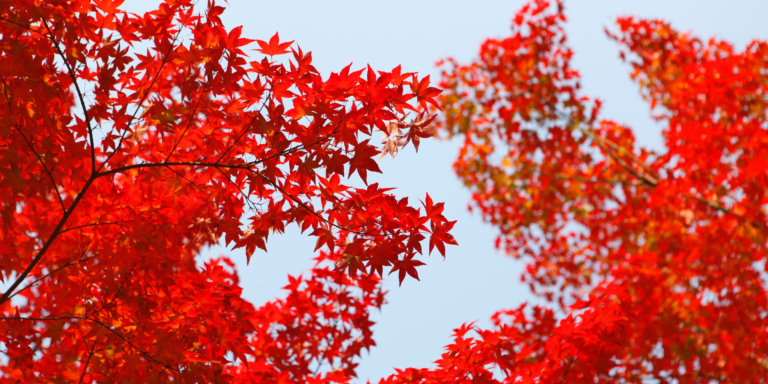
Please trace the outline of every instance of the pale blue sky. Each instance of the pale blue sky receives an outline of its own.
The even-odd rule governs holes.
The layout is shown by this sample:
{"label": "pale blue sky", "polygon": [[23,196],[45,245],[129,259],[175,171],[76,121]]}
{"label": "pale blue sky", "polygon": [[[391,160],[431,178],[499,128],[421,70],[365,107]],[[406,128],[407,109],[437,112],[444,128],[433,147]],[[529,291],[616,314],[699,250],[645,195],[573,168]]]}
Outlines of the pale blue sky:
{"label": "pale blue sky", "polygon": [[[409,147],[394,159],[386,158],[380,162],[385,175],[368,176],[386,187],[397,186],[396,195],[410,197],[413,204],[427,192],[436,200],[446,202],[446,217],[458,221],[453,233],[461,246],[449,248],[445,261],[435,253],[419,271],[422,282],[407,279],[400,288],[394,276],[387,280],[388,304],[376,315],[375,338],[378,344],[369,355],[364,355],[358,371],[361,383],[368,379],[373,382],[394,372],[393,367],[430,367],[449,342],[452,330],[463,323],[478,320],[482,326],[496,309],[513,307],[531,298],[527,287],[519,283],[522,262],[505,257],[493,249],[494,229],[466,210],[469,196],[450,169],[457,149],[456,143],[429,140],[423,144],[418,155]],[[388,70],[402,63],[403,70],[431,74],[435,82],[440,75],[434,66],[436,59],[452,56],[463,62],[473,59],[484,37],[507,35],[511,17],[524,1],[338,1],[263,1],[229,0],[228,10],[221,17],[228,28],[244,25],[243,37],[267,40],[278,30],[282,40],[295,40],[303,49],[313,51],[314,66],[324,75],[339,70],[351,62],[359,69],[369,63],[374,69]],[[618,49],[602,32],[619,15],[666,18],[679,30],[689,30],[701,37],[715,36],[729,40],[741,49],[753,38],[768,39],[768,1],[646,0],[642,1],[572,0],[565,3],[570,44],[576,53],[572,65],[582,73],[585,94],[599,97],[604,101],[603,116],[633,127],[640,143],[660,150],[662,146],[658,125],[648,117],[648,109],[628,75],[629,68],[618,60]],[[268,244],[269,253],[257,253],[246,267],[244,252],[221,248],[208,251],[208,255],[228,254],[237,262],[245,297],[257,306],[279,295],[287,274],[298,274],[310,267],[314,238],[300,235],[292,226],[284,236],[272,236]],[[125,5],[132,11],[145,10],[152,0],[129,0]]]}

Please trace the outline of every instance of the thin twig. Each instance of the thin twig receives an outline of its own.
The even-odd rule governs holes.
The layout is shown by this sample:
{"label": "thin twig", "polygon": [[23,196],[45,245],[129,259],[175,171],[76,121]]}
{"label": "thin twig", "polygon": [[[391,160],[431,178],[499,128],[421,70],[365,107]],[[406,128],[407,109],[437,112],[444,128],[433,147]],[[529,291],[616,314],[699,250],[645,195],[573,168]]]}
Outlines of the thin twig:
{"label": "thin twig", "polygon": [[86,261],[90,260],[100,255],[97,253],[92,256],[84,258],[79,259],[73,262],[69,262],[60,267],[53,270],[37,279],[33,282],[29,284],[21,289],[13,293],[9,298],[13,298],[13,297],[30,288],[34,286],[41,281],[55,273],[68,267]]}
{"label": "thin twig", "polygon": [[190,15],[192,14],[192,10],[188,10],[187,14],[177,33],[174,37],[154,77],[143,95],[140,99],[134,112],[124,128],[119,141],[114,150],[99,167],[99,169],[94,173],[98,173],[111,159],[120,149],[125,137],[125,136],[136,117],[136,115],[144,102],[151,92],[151,90],[157,80],[161,75],[163,67],[167,63],[169,58],[178,38],[185,27]]}
{"label": "thin twig", "polygon": [[[571,358],[567,366],[566,367],[562,377],[558,383],[560,384],[564,383],[566,378],[573,363],[576,361],[577,357],[577,356],[575,356]],[[577,351],[577,355],[580,351],[580,349],[578,353]]]}
{"label": "thin twig", "polygon": [[95,143],[93,131],[84,98],[83,94],[80,89],[75,72],[68,61],[59,44],[55,39],[55,35],[50,29],[45,19],[41,18],[43,24],[50,35],[51,36],[46,36],[52,41],[59,55],[67,68],[68,75],[73,82],[77,94],[80,101],[81,107],[88,132],[91,149],[91,167],[92,174],[96,173],[96,166]]}
{"label": "thin twig", "polygon": [[178,139],[174,144],[171,150],[164,161],[167,162],[173,154],[178,145],[181,141],[187,132],[190,127],[199,106],[206,93],[205,88],[208,84],[206,83],[196,104],[195,107],[190,115],[187,125],[182,133]]}
{"label": "thin twig", "polygon": [[375,234],[368,232],[364,232],[356,231],[351,228],[338,225],[329,221],[295,196],[284,189],[276,183],[257,171],[248,166],[236,164],[220,164],[204,162],[169,162],[167,163],[151,163],[135,164],[113,169],[98,173],[97,177],[120,173],[133,169],[174,166],[184,166],[209,167],[227,169],[241,169],[252,173],[262,178],[291,200],[295,202],[323,221],[338,229],[363,236],[390,236],[386,234]]}
{"label": "thin twig", "polygon": [[66,233],[66,232],[75,230],[87,227],[103,225],[117,225],[122,226],[122,224],[124,224],[132,222],[132,220],[128,220],[130,221],[107,222],[101,222],[86,224],[68,228],[61,231],[60,234]]}
{"label": "thin twig", "polygon": [[[84,365],[82,373],[78,382],[80,384],[82,384],[85,376],[87,372],[90,361],[94,353],[95,348],[96,344],[96,341],[94,341],[92,346],[91,346],[89,354],[85,364]],[[82,340],[86,345],[87,350],[88,348],[88,344],[86,340]]]}
{"label": "thin twig", "polygon": [[[66,207],[62,198],[60,194],[58,186],[53,178],[52,173],[47,167],[45,163],[42,158],[36,150],[31,142],[22,131],[17,122],[14,126],[18,132],[22,137],[34,154],[42,166],[45,172],[48,176],[53,186],[56,197],[57,197],[62,209],[62,213],[66,212]],[[10,116],[13,117],[13,111],[11,105],[11,96],[7,93],[8,87],[6,83],[5,84],[5,79],[2,79],[3,85],[3,91],[6,98]]]}
{"label": "thin twig", "polygon": [[57,317],[0,317],[0,320],[9,320],[32,321],[51,321],[74,320],[85,320],[93,322],[101,326],[114,334],[127,344],[139,352],[143,356],[149,360],[168,369],[179,372],[179,370],[171,367],[167,364],[160,361],[155,358],[150,354],[144,351],[134,344],[127,338],[115,329],[98,320],[85,316],[59,316]]}
{"label": "thin twig", "polygon": [[[598,135],[591,129],[586,129],[576,124],[570,116],[564,116],[556,111],[557,116],[568,121],[568,125],[574,127],[589,137],[622,168],[636,178],[651,187],[656,187],[660,179],[647,164],[638,158],[628,150],[605,137]],[[691,196],[698,201],[718,211],[741,218],[742,216],[724,207],[718,203],[707,200],[697,196]],[[632,163],[637,165],[642,169],[641,173],[637,171],[628,164],[615,152],[610,150],[609,147],[615,150],[615,151],[628,157]],[[749,223],[754,229],[761,229],[761,224],[751,220]],[[551,108],[555,109],[551,103],[547,103]]]}
{"label": "thin twig", "polygon": [[186,177],[169,166],[165,167],[180,177],[188,182],[194,187],[202,193],[206,193],[201,189],[203,188],[200,187],[192,181],[190,180]]}
{"label": "thin twig", "polygon": [[259,109],[255,111],[254,116],[251,120],[248,125],[245,129],[235,140],[222,154],[219,158],[215,163],[220,163],[226,155],[242,138],[246,134],[250,131],[250,129],[255,121],[260,115],[264,107],[271,96],[271,88],[264,101]]}
{"label": "thin twig", "polygon": [[9,300],[14,291],[29,274],[35,266],[39,263],[43,256],[51,246],[61,231],[67,220],[72,214],[79,203],[82,199],[89,188],[95,180],[95,175],[92,175],[87,181],[61,219],[49,237],[40,249],[32,261],[23,272],[19,275],[15,281],[0,298],[0,305]]}

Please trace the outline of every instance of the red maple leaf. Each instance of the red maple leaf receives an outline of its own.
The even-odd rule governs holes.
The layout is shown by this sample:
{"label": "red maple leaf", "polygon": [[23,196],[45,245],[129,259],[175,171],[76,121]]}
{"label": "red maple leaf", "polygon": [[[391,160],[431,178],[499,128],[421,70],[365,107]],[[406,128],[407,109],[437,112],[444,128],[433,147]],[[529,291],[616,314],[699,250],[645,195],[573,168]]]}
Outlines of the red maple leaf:
{"label": "red maple leaf", "polygon": [[405,278],[406,274],[409,275],[419,281],[418,273],[415,267],[421,266],[426,264],[418,260],[413,259],[414,255],[410,255],[401,260],[395,261],[391,270],[390,269],[390,274],[396,271],[398,271],[399,286],[403,284],[402,283]]}
{"label": "red maple leaf", "polygon": [[289,49],[290,45],[295,41],[291,41],[283,43],[279,43],[279,36],[277,32],[273,36],[268,43],[262,40],[256,40],[260,47],[257,51],[264,53],[265,55],[272,56],[285,54],[290,52]]}
{"label": "red maple leaf", "polygon": [[379,166],[373,158],[375,155],[379,154],[379,150],[375,147],[368,144],[369,140],[365,140],[358,145],[353,156],[350,161],[349,176],[351,176],[356,170],[364,182],[367,186],[367,171],[381,173]]}
{"label": "red maple leaf", "polygon": [[437,247],[442,256],[445,257],[445,244],[458,245],[457,241],[454,238],[449,232],[453,227],[457,221],[448,221],[441,223],[432,222],[431,228],[433,233],[430,236],[430,254],[434,247]]}

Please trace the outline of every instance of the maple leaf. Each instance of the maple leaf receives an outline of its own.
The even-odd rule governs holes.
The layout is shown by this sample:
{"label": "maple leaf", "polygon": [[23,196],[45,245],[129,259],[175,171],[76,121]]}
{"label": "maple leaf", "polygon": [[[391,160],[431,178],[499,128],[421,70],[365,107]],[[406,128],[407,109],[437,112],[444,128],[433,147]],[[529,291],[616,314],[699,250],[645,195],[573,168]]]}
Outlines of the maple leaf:
{"label": "maple leaf", "polygon": [[439,88],[429,87],[430,81],[430,75],[425,76],[422,80],[418,80],[418,78],[415,74],[411,79],[410,86],[419,103],[421,104],[424,109],[427,109],[427,104],[431,104],[439,109],[441,108],[434,99],[434,98],[442,92]]}
{"label": "maple leaf", "polygon": [[102,10],[104,13],[111,14],[115,13],[118,8],[126,0],[94,0],[94,3],[98,9]]}
{"label": "maple leaf", "polygon": [[447,221],[443,223],[437,223],[433,220],[431,226],[432,233],[430,236],[430,254],[434,247],[436,247],[442,256],[445,257],[445,244],[458,245],[457,241],[454,238],[449,232],[453,227],[457,221]]}
{"label": "maple leaf", "polygon": [[350,158],[343,154],[341,149],[337,149],[332,152],[328,154],[328,158],[324,164],[326,168],[326,177],[332,177],[332,174],[339,174],[344,175],[345,172],[344,165],[350,161]]}
{"label": "maple leaf", "polygon": [[418,260],[413,259],[413,255],[410,256],[407,256],[403,259],[394,262],[389,274],[398,271],[399,286],[401,285],[407,274],[419,281],[418,273],[415,267],[421,266],[426,264]]}
{"label": "maple leaf", "polygon": [[440,203],[434,204],[428,192],[426,195],[425,202],[422,202],[423,207],[425,208],[426,214],[426,218],[432,221],[432,223],[440,223],[446,221],[446,218],[441,214],[444,210],[444,203]]}
{"label": "maple leaf", "polygon": [[392,264],[390,260],[391,253],[381,250],[376,251],[368,261],[367,267],[369,274],[376,274],[379,276],[383,276],[383,268],[386,266],[391,266]]}
{"label": "maple leaf", "polygon": [[387,124],[387,132],[383,133],[382,143],[384,146],[381,151],[381,154],[379,160],[388,153],[393,157],[394,159],[398,152],[398,148],[405,145],[407,142],[403,140],[404,135],[400,131],[399,127],[402,122],[399,120],[390,120]]}
{"label": "maple leaf", "polygon": [[380,152],[374,147],[368,144],[369,140],[365,140],[356,147],[354,155],[350,161],[349,175],[351,176],[356,170],[366,185],[367,185],[367,171],[382,173],[377,163],[371,158]]}
{"label": "maple leaf", "polygon": [[242,31],[242,25],[231,30],[228,36],[227,41],[227,47],[231,50],[235,50],[240,47],[249,44],[256,40],[240,38]]}
{"label": "maple leaf", "polygon": [[245,247],[246,259],[248,265],[251,258],[257,247],[267,252],[266,246],[266,242],[264,240],[268,234],[263,232],[259,233],[253,228],[248,228],[239,239],[235,242],[234,249]]}
{"label": "maple leaf", "polygon": [[408,125],[410,129],[406,138],[404,145],[408,143],[408,141],[412,141],[416,152],[418,152],[421,137],[422,138],[436,137],[437,133],[430,127],[430,123],[438,116],[435,114],[425,118],[422,114],[418,118],[414,118]]}
{"label": "maple leaf", "polygon": [[279,41],[279,34],[276,32],[273,36],[268,43],[262,40],[256,40],[260,48],[256,50],[266,55],[271,56],[280,55],[285,54],[290,52],[288,49],[294,41],[292,41],[281,43]]}

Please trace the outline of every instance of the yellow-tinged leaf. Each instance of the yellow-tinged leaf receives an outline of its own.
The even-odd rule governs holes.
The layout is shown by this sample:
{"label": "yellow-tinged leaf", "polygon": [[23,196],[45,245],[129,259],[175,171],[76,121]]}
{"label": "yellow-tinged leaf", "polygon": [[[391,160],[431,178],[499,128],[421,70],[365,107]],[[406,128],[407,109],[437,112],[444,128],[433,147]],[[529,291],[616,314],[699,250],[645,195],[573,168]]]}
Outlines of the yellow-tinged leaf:
{"label": "yellow-tinged leaf", "polygon": [[66,370],[63,372],[63,376],[68,379],[74,381],[76,381],[80,379],[80,374],[77,372],[69,370]]}

